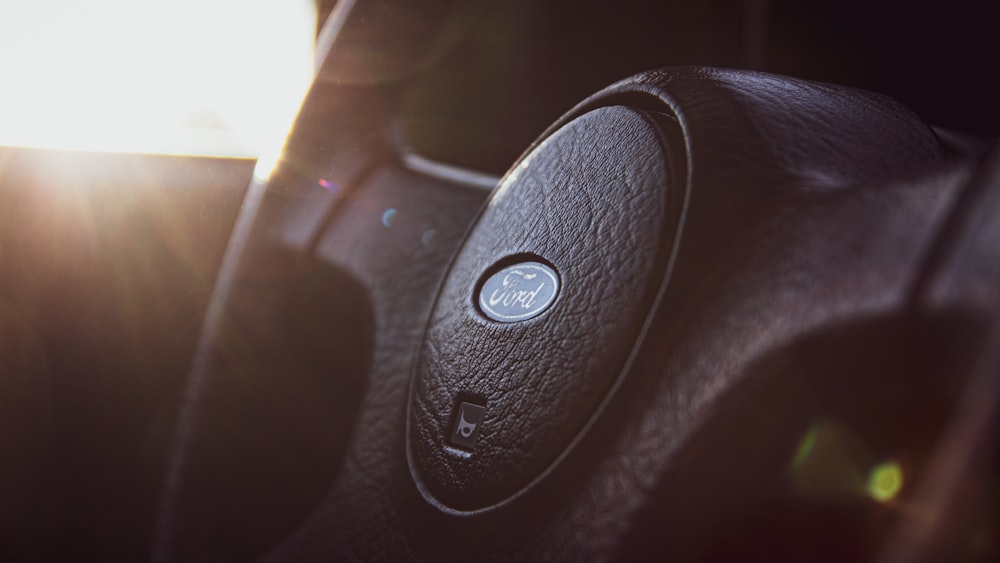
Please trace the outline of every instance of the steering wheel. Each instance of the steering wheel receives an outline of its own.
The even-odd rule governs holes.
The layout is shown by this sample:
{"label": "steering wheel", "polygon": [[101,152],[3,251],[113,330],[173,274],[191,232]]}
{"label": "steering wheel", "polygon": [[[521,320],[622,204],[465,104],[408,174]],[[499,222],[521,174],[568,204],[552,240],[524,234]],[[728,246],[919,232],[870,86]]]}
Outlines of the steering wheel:
{"label": "steering wheel", "polygon": [[419,25],[388,46],[373,42],[386,34],[374,7],[340,1],[322,36],[327,55],[274,173],[252,184],[228,248],[193,363],[162,507],[156,550],[157,561],[500,560],[932,560],[982,557],[967,532],[987,521],[1000,378],[999,153],[953,143],[898,103],[882,95],[757,72],[687,67],[646,72],[613,84],[577,104],[542,134],[501,178],[428,160],[405,147],[394,92],[400,79],[423,70],[430,50]]}

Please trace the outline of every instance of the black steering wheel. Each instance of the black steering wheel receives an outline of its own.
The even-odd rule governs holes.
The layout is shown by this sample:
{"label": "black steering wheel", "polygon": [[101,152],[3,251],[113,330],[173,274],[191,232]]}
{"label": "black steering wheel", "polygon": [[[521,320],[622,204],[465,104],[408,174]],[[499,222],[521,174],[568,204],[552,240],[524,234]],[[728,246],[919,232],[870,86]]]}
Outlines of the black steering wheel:
{"label": "black steering wheel", "polygon": [[[325,60],[275,171],[252,184],[228,248],[200,340],[180,419],[158,530],[156,561],[523,560],[980,560],[996,553],[973,542],[995,516],[995,427],[1000,386],[1000,231],[1000,162],[994,149],[944,136],[902,105],[879,94],[752,71],[683,67],[644,72],[609,86],[577,104],[543,133],[501,178],[428,160],[407,148],[398,120],[398,84],[425,68],[440,44],[424,40],[433,31],[386,22],[376,7],[341,1],[324,31]],[[385,45],[386,25],[403,35]]]}

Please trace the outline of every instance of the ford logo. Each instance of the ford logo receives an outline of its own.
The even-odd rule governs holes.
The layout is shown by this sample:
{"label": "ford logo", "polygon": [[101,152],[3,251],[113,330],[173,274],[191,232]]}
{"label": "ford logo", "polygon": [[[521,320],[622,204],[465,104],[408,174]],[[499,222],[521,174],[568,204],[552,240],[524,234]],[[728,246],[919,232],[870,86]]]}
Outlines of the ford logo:
{"label": "ford logo", "polygon": [[532,261],[527,261],[503,268],[490,276],[482,286],[479,293],[479,306],[484,315],[493,320],[501,322],[516,322],[532,318],[542,313],[554,302],[559,290],[559,280],[555,271],[543,263]]}

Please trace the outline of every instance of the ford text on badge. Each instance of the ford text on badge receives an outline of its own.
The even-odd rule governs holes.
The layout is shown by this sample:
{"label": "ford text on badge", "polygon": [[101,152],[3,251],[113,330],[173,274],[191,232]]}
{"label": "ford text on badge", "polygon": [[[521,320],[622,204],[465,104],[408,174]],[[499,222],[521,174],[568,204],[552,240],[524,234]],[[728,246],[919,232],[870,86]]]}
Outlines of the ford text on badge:
{"label": "ford text on badge", "polygon": [[492,320],[503,322],[516,322],[532,318],[542,313],[554,302],[559,290],[559,280],[554,270],[548,266],[539,262],[530,261],[516,264],[503,268],[488,278],[481,288],[479,294],[479,306],[483,313]]}

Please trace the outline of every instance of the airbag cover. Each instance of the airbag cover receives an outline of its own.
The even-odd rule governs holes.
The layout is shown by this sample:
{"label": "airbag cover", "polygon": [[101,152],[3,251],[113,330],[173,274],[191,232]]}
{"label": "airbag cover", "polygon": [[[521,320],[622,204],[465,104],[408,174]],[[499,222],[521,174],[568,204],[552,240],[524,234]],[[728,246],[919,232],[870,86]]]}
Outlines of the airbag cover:
{"label": "airbag cover", "polygon": [[[664,125],[642,111],[616,106],[596,109],[573,120],[537,145],[509,172],[484,209],[456,257],[440,289],[413,374],[407,429],[407,451],[411,472],[424,498],[447,512],[477,512],[507,503],[535,484],[559,462],[584,433],[624,373],[661,285],[675,234],[680,197],[672,176]],[[513,321],[484,314],[482,292],[487,283],[494,293],[505,288],[495,275],[517,264],[530,265],[543,275],[546,268],[558,275],[558,292],[542,310]],[[532,285],[521,285],[525,290],[515,297],[525,302],[548,294]],[[535,276],[524,267],[518,275]]]}

